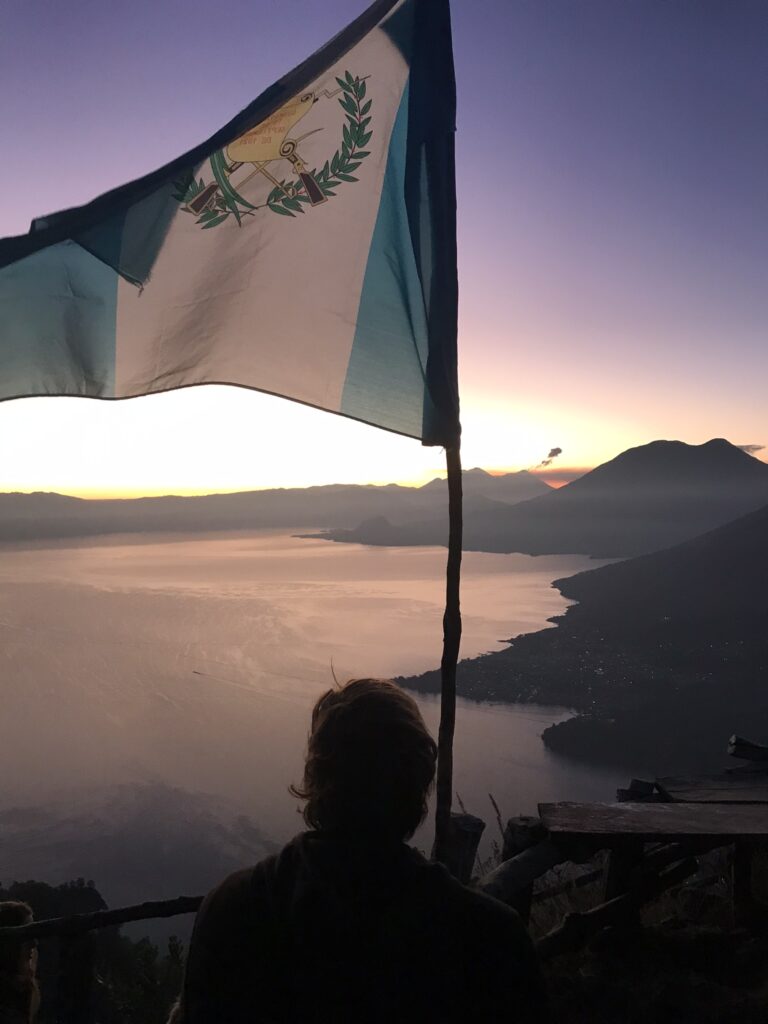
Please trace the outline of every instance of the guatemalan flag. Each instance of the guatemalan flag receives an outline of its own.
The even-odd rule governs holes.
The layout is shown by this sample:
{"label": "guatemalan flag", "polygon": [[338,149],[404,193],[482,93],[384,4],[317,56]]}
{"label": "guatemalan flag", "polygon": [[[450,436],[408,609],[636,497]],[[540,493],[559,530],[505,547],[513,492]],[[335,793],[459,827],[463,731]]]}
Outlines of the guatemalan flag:
{"label": "guatemalan flag", "polygon": [[455,96],[448,0],[378,0],[348,28],[265,92],[208,141],[154,173],[109,192],[85,206],[37,219],[28,235],[0,240],[0,399],[48,395],[124,398],[206,383],[229,383],[278,395],[438,445],[456,446],[459,434],[456,347],[457,303],[454,154]]}

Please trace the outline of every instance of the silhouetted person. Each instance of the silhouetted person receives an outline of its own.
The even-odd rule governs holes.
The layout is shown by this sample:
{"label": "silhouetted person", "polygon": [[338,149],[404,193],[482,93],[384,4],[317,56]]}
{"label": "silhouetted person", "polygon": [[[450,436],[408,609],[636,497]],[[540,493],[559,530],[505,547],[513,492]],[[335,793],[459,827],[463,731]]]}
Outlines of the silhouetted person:
{"label": "silhouetted person", "polygon": [[456,882],[441,865],[432,864],[405,843],[422,821],[435,770],[436,747],[412,698],[391,682],[361,678],[323,695],[314,708],[302,786],[291,790],[305,802],[303,816],[310,830],[297,836],[280,853],[228,878],[208,895],[195,921],[181,1001],[172,1020],[189,1024],[255,1024],[259,1022],[358,1024],[529,1022],[545,1018],[545,1002],[537,961],[524,927],[513,910]]}
{"label": "silhouetted person", "polygon": [[[36,964],[37,956],[35,943],[2,938],[0,942],[0,1024],[30,1024],[35,1020],[40,1002],[36,976]],[[11,927],[23,925],[33,921],[32,909],[25,903],[17,901],[0,901],[0,927]]]}

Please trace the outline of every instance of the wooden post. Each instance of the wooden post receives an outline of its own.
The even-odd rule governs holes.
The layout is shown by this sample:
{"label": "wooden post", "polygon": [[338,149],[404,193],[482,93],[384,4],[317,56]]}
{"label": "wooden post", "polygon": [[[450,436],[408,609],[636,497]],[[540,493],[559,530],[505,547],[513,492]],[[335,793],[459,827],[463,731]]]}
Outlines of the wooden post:
{"label": "wooden post", "polygon": [[56,1018],[57,1024],[93,1024],[93,998],[94,964],[93,935],[88,932],[77,935],[63,935],[59,943],[59,961]]}
{"label": "wooden post", "polygon": [[446,603],[443,621],[443,651],[441,663],[441,712],[438,739],[438,757],[436,795],[434,858],[448,866],[451,837],[451,813],[453,778],[453,742],[455,726],[456,691],[456,672],[461,638],[460,585],[463,522],[462,509],[462,471],[459,445],[446,449],[449,504],[449,533],[446,578]]}
{"label": "wooden post", "polygon": [[734,843],[731,875],[733,911],[736,924],[748,926],[753,923],[756,917],[756,902],[753,895],[752,876],[754,845],[749,840],[741,839]]}
{"label": "wooden post", "polygon": [[450,816],[450,840],[446,858],[444,864],[455,878],[464,884],[468,884],[471,880],[480,840],[486,824],[482,819],[466,813],[459,814],[453,813]]}
{"label": "wooden post", "polygon": [[605,901],[609,901],[625,893],[631,889],[636,876],[638,866],[643,859],[643,841],[634,837],[623,837],[614,841],[609,856],[605,879],[604,896]]}
{"label": "wooden post", "polygon": [[502,853],[502,861],[509,860],[525,850],[537,844],[547,838],[546,829],[538,816],[517,816],[508,820],[504,830]]}
{"label": "wooden post", "polygon": [[510,904],[515,895],[530,885],[542,875],[569,857],[562,846],[548,839],[529,848],[502,864],[479,880],[477,887],[481,891],[505,903]]}
{"label": "wooden post", "polygon": [[[520,816],[508,820],[504,833],[504,839],[502,853],[502,861],[510,860],[519,854],[543,841],[546,837],[546,830],[538,817],[528,816]],[[510,896],[506,902],[517,912],[525,923],[529,921],[533,892],[534,881],[532,880]]]}

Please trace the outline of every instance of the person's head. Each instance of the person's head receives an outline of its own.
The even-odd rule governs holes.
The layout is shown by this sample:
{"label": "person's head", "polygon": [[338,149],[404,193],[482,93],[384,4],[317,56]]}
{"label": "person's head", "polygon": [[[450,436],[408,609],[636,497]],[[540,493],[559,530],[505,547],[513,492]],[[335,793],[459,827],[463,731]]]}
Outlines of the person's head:
{"label": "person's head", "polygon": [[293,794],[306,801],[303,811],[304,820],[311,828],[387,840],[404,840],[412,835],[426,814],[428,794],[434,777],[437,753],[436,744],[428,732],[415,701],[391,681],[372,679],[356,679],[339,688],[329,690],[319,698],[313,710],[303,781],[300,787],[290,787]]}

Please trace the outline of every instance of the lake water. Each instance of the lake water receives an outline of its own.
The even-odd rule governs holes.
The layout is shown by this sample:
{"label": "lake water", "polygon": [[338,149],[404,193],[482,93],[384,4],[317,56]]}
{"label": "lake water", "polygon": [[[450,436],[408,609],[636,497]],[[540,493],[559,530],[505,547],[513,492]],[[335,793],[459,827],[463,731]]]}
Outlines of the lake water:
{"label": "lake water", "polygon": [[[0,668],[4,704],[0,728],[0,763],[3,803],[41,800],[71,787],[152,780],[226,798],[249,812],[269,837],[282,842],[300,825],[286,785],[299,778],[311,704],[336,676],[413,674],[440,664],[444,548],[366,548],[267,532],[246,536],[119,538],[104,542],[0,552]],[[538,739],[543,727],[565,715],[564,709],[460,703],[457,714],[455,788],[468,810],[493,823],[492,794],[505,815],[533,812],[539,800],[611,798],[621,777],[556,758]],[[464,658],[502,648],[504,638],[544,627],[566,604],[550,581],[599,564],[584,558],[466,553],[463,566]],[[436,699],[420,699],[428,724],[436,733],[439,711]]]}

